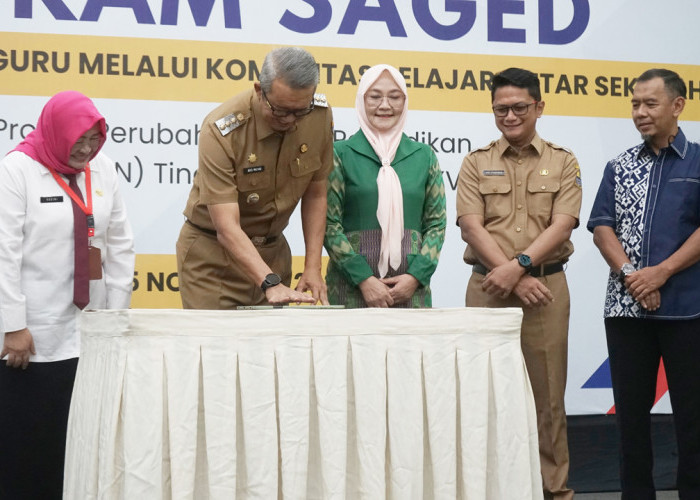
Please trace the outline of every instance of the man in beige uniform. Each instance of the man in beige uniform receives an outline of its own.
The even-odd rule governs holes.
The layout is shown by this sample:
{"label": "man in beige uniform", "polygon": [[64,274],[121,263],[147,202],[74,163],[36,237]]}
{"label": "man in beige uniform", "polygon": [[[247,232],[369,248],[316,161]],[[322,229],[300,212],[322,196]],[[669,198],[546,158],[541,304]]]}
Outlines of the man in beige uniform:
{"label": "man in beige uniform", "polygon": [[567,346],[569,311],[569,295],[563,265],[574,250],[569,236],[577,225],[581,200],[581,179],[576,158],[567,150],[541,139],[536,132],[536,122],[544,109],[538,77],[527,70],[511,68],[495,75],[492,87],[493,109],[497,126],[503,135],[500,139],[471,153],[464,159],[459,176],[457,199],[457,215],[463,238],[468,244],[464,259],[474,267],[466,293],[466,305],[480,307],[522,307],[524,314],[521,343],[535,398],[538,424],[541,466],[545,498],[573,499],[573,491],[567,488],[569,462],[564,401],[567,367]]}
{"label": "man in beige uniform", "polygon": [[[313,56],[301,48],[286,47],[271,51],[265,58],[258,83],[250,90],[235,96],[211,112],[204,120],[200,137],[199,166],[184,213],[187,218],[176,245],[181,297],[185,308],[208,309],[229,309],[240,305],[281,304],[292,302],[327,302],[325,283],[321,276],[321,251],[325,228],[326,206],[326,179],[332,166],[332,115],[324,96],[314,93],[320,76]],[[300,199],[306,253],[304,270],[296,290],[291,290],[291,251],[282,233]]]}

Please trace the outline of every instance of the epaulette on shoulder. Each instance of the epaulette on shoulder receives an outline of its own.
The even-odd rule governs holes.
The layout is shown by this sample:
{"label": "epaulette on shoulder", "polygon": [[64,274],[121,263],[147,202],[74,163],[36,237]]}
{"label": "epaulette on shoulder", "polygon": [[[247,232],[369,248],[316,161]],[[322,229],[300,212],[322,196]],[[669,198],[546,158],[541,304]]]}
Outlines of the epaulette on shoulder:
{"label": "epaulette on shoulder", "polygon": [[573,153],[570,149],[556,144],[546,140],[542,140],[551,147],[555,149],[561,150],[571,154],[573,154]]}
{"label": "epaulette on shoulder", "polygon": [[496,139],[488,144],[474,150],[472,150],[470,154],[473,153],[480,151],[487,151],[493,148],[497,143]]}
{"label": "epaulette on shoulder", "polygon": [[315,93],[313,98],[314,100],[314,106],[317,107],[322,107],[327,108],[329,105],[325,94],[319,93]]}
{"label": "epaulette on shoulder", "polygon": [[241,112],[236,113],[232,113],[221,118],[215,121],[217,128],[223,137],[247,121],[249,117]]}

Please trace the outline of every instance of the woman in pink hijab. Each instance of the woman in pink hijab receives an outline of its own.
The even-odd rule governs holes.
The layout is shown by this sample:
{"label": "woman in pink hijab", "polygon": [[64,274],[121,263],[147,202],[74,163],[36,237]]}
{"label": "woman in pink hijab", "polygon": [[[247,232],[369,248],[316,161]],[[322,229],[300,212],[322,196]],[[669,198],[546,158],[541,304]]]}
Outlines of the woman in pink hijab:
{"label": "woman in pink hijab", "polygon": [[0,366],[0,427],[2,431],[0,459],[0,499],[60,499],[62,495],[63,466],[68,412],[80,346],[79,317],[83,308],[129,308],[134,266],[133,238],[119,190],[114,163],[100,152],[106,138],[106,123],[89,98],[77,92],[67,90],[52,97],[42,111],[35,130],[0,162],[0,332],[3,336]]}
{"label": "woman in pink hijab", "polygon": [[446,223],[444,186],[438,161],[431,147],[411,140],[403,131],[406,121],[408,102],[405,80],[395,67],[381,64],[370,68],[361,77],[356,100],[356,109],[361,129],[348,139],[334,143],[334,169],[329,177],[327,223],[324,245],[330,257],[326,278],[330,303],[354,307],[431,307],[430,279],[436,268],[444,239]]}

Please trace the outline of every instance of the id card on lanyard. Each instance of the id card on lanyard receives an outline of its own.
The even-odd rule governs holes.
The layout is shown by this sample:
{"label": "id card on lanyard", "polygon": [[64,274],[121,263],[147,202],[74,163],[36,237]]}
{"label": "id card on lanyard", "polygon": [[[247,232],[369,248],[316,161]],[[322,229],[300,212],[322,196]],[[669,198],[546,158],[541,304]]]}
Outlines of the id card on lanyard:
{"label": "id card on lanyard", "polygon": [[87,219],[88,253],[89,279],[92,280],[102,279],[101,251],[99,247],[93,247],[90,242],[90,238],[94,237],[95,233],[95,227],[92,203],[91,178],[91,173],[89,163],[84,169],[85,175],[86,204],[53,169],[49,168],[50,172],[56,181],[62,188],[85,214]]}

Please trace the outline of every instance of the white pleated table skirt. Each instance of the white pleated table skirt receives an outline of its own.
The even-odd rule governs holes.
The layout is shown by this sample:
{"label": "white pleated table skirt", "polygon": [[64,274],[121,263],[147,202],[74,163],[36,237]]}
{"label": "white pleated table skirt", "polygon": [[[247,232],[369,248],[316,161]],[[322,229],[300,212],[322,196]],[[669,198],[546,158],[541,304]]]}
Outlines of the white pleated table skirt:
{"label": "white pleated table skirt", "polygon": [[511,309],[329,310],[295,307],[260,311],[125,310],[85,312],[82,316],[82,348],[69,419],[64,492],[65,499],[364,499],[542,499],[534,401],[520,347],[521,310]]}

